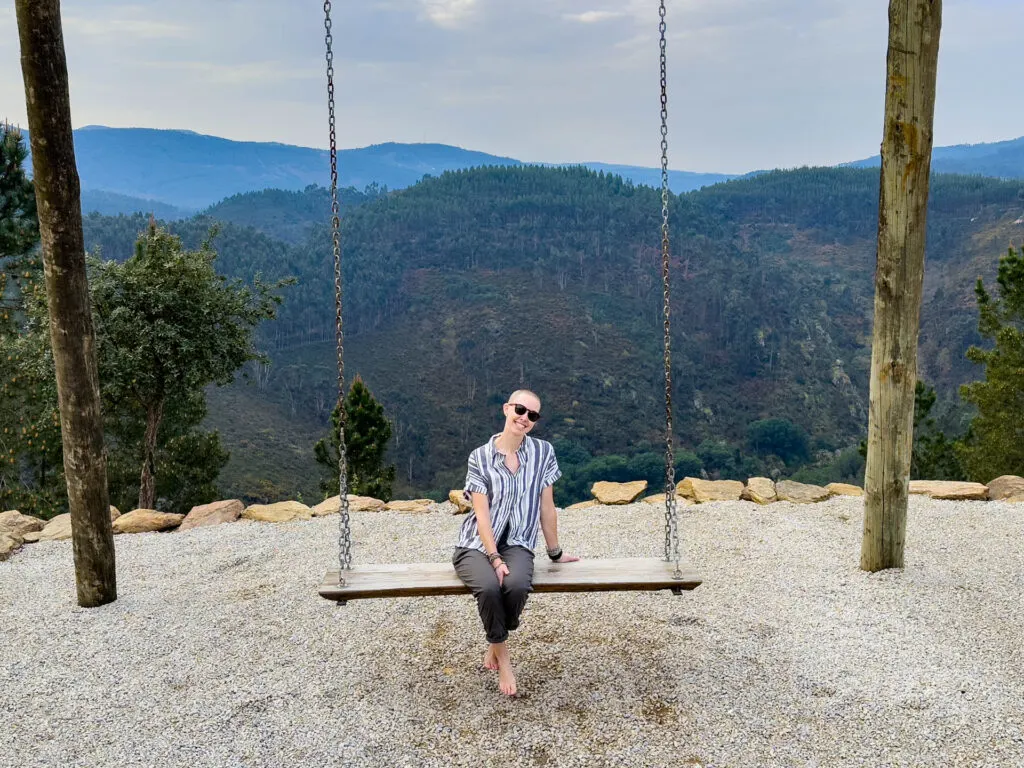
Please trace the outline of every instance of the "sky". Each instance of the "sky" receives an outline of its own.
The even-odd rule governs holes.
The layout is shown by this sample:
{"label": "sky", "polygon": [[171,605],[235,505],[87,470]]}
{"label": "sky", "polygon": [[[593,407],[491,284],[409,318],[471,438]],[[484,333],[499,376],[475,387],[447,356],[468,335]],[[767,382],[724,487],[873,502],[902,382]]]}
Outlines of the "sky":
{"label": "sky", "polygon": [[[603,162],[650,166],[660,165],[657,2],[648,0],[335,0],[333,32],[339,147],[358,147],[385,142],[438,142],[534,162]],[[880,146],[888,20],[886,0],[667,0],[669,157],[672,169],[732,173],[764,168],[835,164],[876,154]],[[73,124],[186,129],[238,140],[327,146],[323,0],[135,0],[63,0],[61,6],[70,77]],[[995,141],[1024,135],[1024,100],[1018,95],[1024,8],[1021,0],[944,0],[935,125],[935,145]],[[0,118],[26,125],[14,3],[0,4]]]}

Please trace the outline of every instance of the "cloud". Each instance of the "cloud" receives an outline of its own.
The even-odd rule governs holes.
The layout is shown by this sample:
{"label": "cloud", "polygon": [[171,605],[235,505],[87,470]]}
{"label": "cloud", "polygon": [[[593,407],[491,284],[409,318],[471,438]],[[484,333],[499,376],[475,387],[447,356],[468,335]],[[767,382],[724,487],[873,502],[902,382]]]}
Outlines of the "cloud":
{"label": "cloud", "polygon": [[141,19],[102,19],[94,17],[89,19],[75,16],[66,16],[63,20],[63,26],[66,34],[94,38],[113,38],[121,40],[128,38],[151,40],[168,39],[187,39],[192,32],[189,26],[173,23]]}
{"label": "cloud", "polygon": [[438,26],[445,28],[456,28],[476,10],[477,0],[420,0],[427,18]]}
{"label": "cloud", "polygon": [[563,14],[564,19],[587,24],[597,23],[621,17],[625,15],[623,12],[590,10],[581,13],[569,14]]}

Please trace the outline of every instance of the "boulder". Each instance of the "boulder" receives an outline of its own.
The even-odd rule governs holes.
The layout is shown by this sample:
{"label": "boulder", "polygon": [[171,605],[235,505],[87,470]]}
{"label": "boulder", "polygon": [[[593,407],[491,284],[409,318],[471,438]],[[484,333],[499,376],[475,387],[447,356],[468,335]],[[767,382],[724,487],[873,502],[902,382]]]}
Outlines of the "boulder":
{"label": "boulder", "polygon": [[681,481],[677,482],[676,487],[676,494],[679,496],[692,499],[694,498],[693,481],[698,478],[686,477]]}
{"label": "boulder", "polygon": [[39,541],[42,534],[41,530],[35,532],[31,532],[24,534],[24,543],[34,543]]}
{"label": "boulder", "polygon": [[[1009,497],[1001,500],[1007,503],[1024,503],[1024,493],[1020,494]],[[28,535],[33,535],[31,534],[26,535],[26,540],[28,540]]]}
{"label": "boulder", "polygon": [[778,500],[796,503],[812,503],[824,501],[831,496],[831,492],[826,488],[815,485],[801,483],[789,480],[784,480],[776,483],[776,492]]}
{"label": "boulder", "polygon": [[244,509],[244,505],[239,499],[218,501],[203,505],[194,506],[181,523],[178,530],[183,531],[198,527],[207,526],[237,521]]}
{"label": "boulder", "polygon": [[746,486],[743,491],[741,498],[747,500],[753,501],[761,505],[769,504],[777,500],[777,496],[774,481],[768,478],[762,477],[748,478]]}
{"label": "boulder", "polygon": [[646,480],[623,483],[601,481],[595,482],[591,490],[592,494],[598,503],[609,505],[618,505],[631,503],[639,498],[647,488],[648,484]]}
{"label": "boulder", "polygon": [[564,507],[565,511],[574,510],[580,510],[598,506],[601,504],[596,500],[587,500],[569,506],[565,508]]}
{"label": "boulder", "polygon": [[288,522],[296,520],[307,520],[312,518],[312,512],[309,507],[299,502],[292,500],[263,505],[259,504],[248,506],[241,514],[242,518],[259,522],[268,522],[273,523]]}
{"label": "boulder", "polygon": [[980,483],[953,481],[941,481],[911,480],[909,484],[909,493],[926,495],[933,499],[954,500],[984,500],[988,498],[988,487]]}
{"label": "boulder", "polygon": [[834,496],[855,496],[857,497],[865,495],[863,489],[855,485],[843,483],[829,483],[824,487]]}
{"label": "boulder", "polygon": [[691,482],[692,498],[698,503],[717,501],[740,501],[745,486],[741,481],[725,480],[714,481],[695,478],[685,478]]}
{"label": "boulder", "polygon": [[[664,505],[665,501],[665,493],[650,495],[642,499],[643,502],[656,505]],[[694,505],[695,503],[692,499],[676,495],[676,499],[677,507],[690,506]]]}
{"label": "boulder", "polygon": [[1024,495],[1024,478],[1012,475],[1004,475],[994,479],[988,483],[988,498],[991,500],[998,500],[1007,499],[1015,496]]}
{"label": "boulder", "polygon": [[[70,513],[64,513],[49,520],[44,527],[38,540],[42,542],[71,539],[72,535],[71,517]],[[119,518],[121,514],[116,507],[111,506],[110,510],[111,522]]]}
{"label": "boulder", "polygon": [[452,514],[462,514],[473,510],[473,506],[471,500],[467,498],[468,494],[465,490],[451,490],[447,499],[456,507]]}
{"label": "boulder", "polygon": [[17,537],[21,537],[30,532],[37,532],[42,530],[45,526],[45,521],[35,517],[25,515],[16,510],[10,510],[0,514],[0,533],[5,533]]}
{"label": "boulder", "polygon": [[112,525],[115,534],[126,533],[141,533],[161,531],[179,527],[185,517],[181,514],[160,512],[152,509],[137,509],[118,517]]}
{"label": "boulder", "polygon": [[5,561],[22,545],[23,541],[22,537],[9,532],[0,532],[0,561]]}
{"label": "boulder", "polygon": [[435,504],[434,500],[428,499],[417,499],[413,500],[399,500],[388,502],[383,508],[388,511],[394,511],[415,514],[426,513],[430,512]]}
{"label": "boulder", "polygon": [[[335,495],[319,503],[311,508],[311,515],[314,517],[322,517],[340,513],[340,495]],[[351,499],[349,509],[352,511]]]}

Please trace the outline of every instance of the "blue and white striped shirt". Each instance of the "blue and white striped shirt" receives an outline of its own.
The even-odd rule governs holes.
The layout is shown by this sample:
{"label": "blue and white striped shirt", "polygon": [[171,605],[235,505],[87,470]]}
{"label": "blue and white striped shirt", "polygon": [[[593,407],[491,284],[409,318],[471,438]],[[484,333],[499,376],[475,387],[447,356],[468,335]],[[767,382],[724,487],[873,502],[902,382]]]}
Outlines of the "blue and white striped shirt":
{"label": "blue and white striped shirt", "polygon": [[[499,541],[507,530],[507,544],[534,550],[539,529],[542,491],[556,482],[561,475],[552,445],[546,441],[526,436],[517,452],[520,467],[515,474],[506,466],[504,456],[495,448],[495,441],[500,435],[496,434],[485,444],[475,449],[469,456],[465,490],[487,495],[495,542]],[[458,546],[485,551],[479,535],[475,511],[469,511],[461,526]]]}

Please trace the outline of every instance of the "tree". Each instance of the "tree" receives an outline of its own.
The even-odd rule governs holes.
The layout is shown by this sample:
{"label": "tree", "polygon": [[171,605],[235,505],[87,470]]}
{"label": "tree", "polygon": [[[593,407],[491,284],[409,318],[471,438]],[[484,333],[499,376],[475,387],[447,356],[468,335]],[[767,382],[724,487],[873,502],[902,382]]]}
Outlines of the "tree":
{"label": "tree", "polygon": [[51,364],[40,367],[31,363],[39,358],[33,347],[40,339],[30,333],[26,304],[34,301],[45,315],[46,309],[40,262],[38,256],[39,235],[34,188],[24,169],[27,151],[20,131],[8,125],[0,125],[0,372],[0,509],[31,509],[48,517],[64,504],[57,498],[63,494],[64,479],[60,467],[59,421],[56,416],[56,389]]}
{"label": "tree", "polygon": [[808,459],[810,451],[808,436],[805,430],[786,419],[772,418],[752,422],[747,429],[748,440],[752,451],[761,456],[775,455],[788,464]]}
{"label": "tree", "polygon": [[908,490],[913,436],[912,430],[923,275],[937,65],[942,5],[941,0],[890,0],[885,109],[882,144],[873,337],[869,395],[868,453],[865,474],[865,508],[860,565],[863,570],[872,571],[903,566]]}
{"label": "tree", "polygon": [[136,411],[144,428],[138,460],[141,464],[138,504],[142,509],[156,506],[157,449],[161,428],[169,411],[186,407],[210,384],[227,385],[247,361],[262,358],[254,346],[253,331],[264,320],[273,319],[281,297],[273,292],[274,287],[263,283],[257,274],[252,287],[219,275],[213,266],[216,256],[208,238],[197,251],[184,250],[179,238],[152,223],[136,242],[135,254],[125,262],[92,260],[93,301],[105,381],[104,398],[113,406]]}
{"label": "tree", "polygon": [[81,213],[80,184],[74,152],[67,68],[61,24],[59,0],[15,0],[20,42],[21,60],[32,149],[33,167],[49,314],[51,340],[59,404],[66,484],[73,531],[72,537],[78,604],[83,607],[93,607],[117,600],[113,531],[110,519],[95,339],[90,309]]}
{"label": "tree", "polygon": [[1024,475],[1024,248],[1016,252],[1011,248],[1000,260],[997,277],[998,298],[992,299],[979,278],[975,288],[979,311],[979,333],[995,345],[989,350],[973,346],[966,353],[969,360],[985,367],[985,380],[965,385],[960,389],[963,399],[974,404],[978,412],[960,449],[960,454],[970,478],[983,482],[1004,474]]}
{"label": "tree", "polygon": [[[342,404],[345,410],[344,431],[346,449],[348,489],[350,493],[369,496],[386,501],[390,501],[396,469],[394,465],[384,465],[384,457],[392,430],[383,410],[361,378],[357,374]],[[338,494],[340,489],[339,466],[339,428],[340,406],[335,406],[331,416],[332,429],[328,437],[318,441],[314,447],[315,460],[325,470],[319,485],[326,496]]]}

